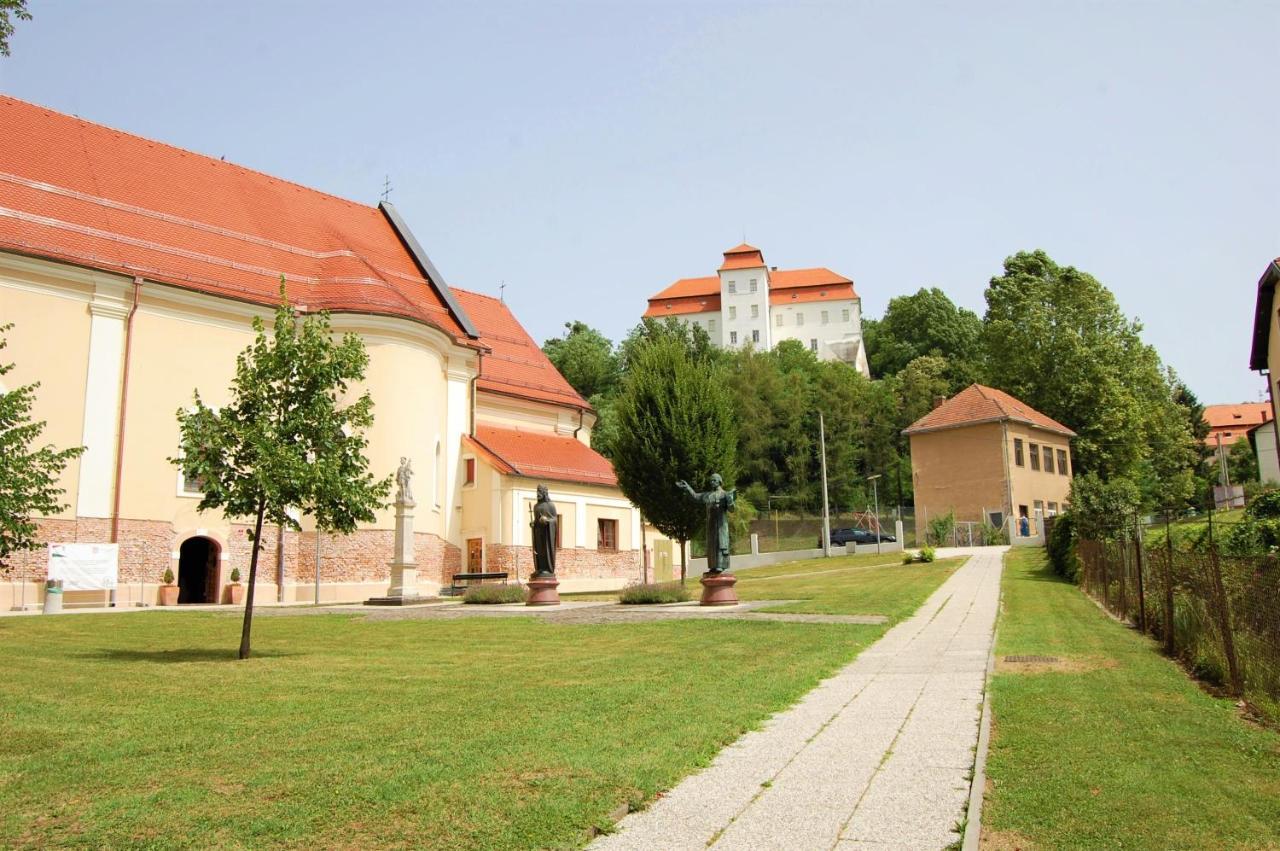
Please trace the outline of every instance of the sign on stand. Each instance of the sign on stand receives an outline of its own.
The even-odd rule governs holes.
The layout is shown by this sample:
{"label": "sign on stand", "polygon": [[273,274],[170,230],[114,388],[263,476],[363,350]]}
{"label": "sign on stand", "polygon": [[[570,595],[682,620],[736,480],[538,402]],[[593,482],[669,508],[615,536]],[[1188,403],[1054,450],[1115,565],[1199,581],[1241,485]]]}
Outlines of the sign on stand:
{"label": "sign on stand", "polygon": [[67,543],[49,545],[48,579],[62,579],[64,591],[76,591],[114,590],[117,586],[118,574],[118,544]]}

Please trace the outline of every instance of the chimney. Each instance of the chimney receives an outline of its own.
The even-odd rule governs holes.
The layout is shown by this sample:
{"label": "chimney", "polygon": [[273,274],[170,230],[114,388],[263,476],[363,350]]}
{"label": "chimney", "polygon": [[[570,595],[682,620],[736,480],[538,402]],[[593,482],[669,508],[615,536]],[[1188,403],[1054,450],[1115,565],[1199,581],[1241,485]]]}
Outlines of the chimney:
{"label": "chimney", "polygon": [[936,410],[938,408],[946,401],[946,397],[942,395],[934,395],[932,409]]}

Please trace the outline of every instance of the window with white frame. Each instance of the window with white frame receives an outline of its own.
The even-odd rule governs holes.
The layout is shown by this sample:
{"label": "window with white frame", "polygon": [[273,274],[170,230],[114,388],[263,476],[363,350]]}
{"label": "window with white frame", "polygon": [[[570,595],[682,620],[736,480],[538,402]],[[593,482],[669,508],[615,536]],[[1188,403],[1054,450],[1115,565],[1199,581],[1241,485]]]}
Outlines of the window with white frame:
{"label": "window with white frame", "polygon": [[736,281],[730,280],[728,283],[728,294],[736,294]]}
{"label": "window with white frame", "polygon": [[812,352],[817,353],[818,351],[818,340],[815,338],[811,338],[810,343],[810,348]]}
{"label": "window with white frame", "polygon": [[755,319],[759,318],[759,305],[755,304],[751,304],[751,318]]}
{"label": "window with white frame", "polygon": [[841,310],[841,319],[842,323],[848,323],[850,320],[850,310],[847,308]]}
{"label": "window with white frame", "polygon": [[730,341],[731,345],[736,345],[738,336],[736,331],[730,331]]}
{"label": "window with white frame", "polygon": [[796,315],[796,326],[804,326],[804,314],[799,311]]}
{"label": "window with white frame", "polygon": [[707,326],[709,332],[714,333],[716,329],[716,319],[709,319]]}
{"label": "window with white frame", "polygon": [[729,306],[729,320],[736,320],[736,306]]}
{"label": "window with white frame", "polygon": [[820,315],[821,317],[821,324],[825,325],[829,323],[829,314],[827,310],[822,310]]}
{"label": "window with white frame", "polygon": [[749,280],[749,293],[756,293],[758,286],[758,280],[753,278]]}
{"label": "window with white frame", "polygon": [[783,327],[784,321],[784,316],[781,312],[776,314],[775,321],[775,325],[778,327]]}
{"label": "window with white frame", "polygon": [[752,330],[752,339],[753,343],[760,343],[760,334],[759,330]]}

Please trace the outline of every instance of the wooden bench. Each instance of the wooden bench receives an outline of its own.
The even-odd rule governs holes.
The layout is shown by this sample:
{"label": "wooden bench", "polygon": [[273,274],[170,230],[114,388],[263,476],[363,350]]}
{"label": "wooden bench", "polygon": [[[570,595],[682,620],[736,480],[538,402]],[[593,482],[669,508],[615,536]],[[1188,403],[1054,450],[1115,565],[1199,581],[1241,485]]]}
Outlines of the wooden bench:
{"label": "wooden bench", "polygon": [[475,573],[458,573],[453,576],[451,582],[451,592],[455,595],[459,593],[466,588],[469,582],[501,579],[504,586],[507,582],[508,576],[508,572],[479,572]]}

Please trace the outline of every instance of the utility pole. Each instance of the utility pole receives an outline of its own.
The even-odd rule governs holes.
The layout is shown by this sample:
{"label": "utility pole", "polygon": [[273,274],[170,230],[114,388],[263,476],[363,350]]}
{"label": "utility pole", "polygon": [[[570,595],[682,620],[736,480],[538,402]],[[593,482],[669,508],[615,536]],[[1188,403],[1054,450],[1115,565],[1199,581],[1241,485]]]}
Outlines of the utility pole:
{"label": "utility pole", "polygon": [[825,426],[823,413],[820,411],[820,438],[821,470],[823,505],[823,525],[822,546],[824,558],[830,556],[830,523],[828,499],[827,468],[825,449]]}
{"label": "utility pole", "polygon": [[881,526],[878,507],[878,480],[882,474],[876,474],[866,478],[873,483],[873,496],[875,507],[875,515],[876,551],[878,555],[881,554]]}

